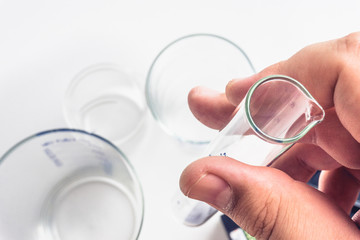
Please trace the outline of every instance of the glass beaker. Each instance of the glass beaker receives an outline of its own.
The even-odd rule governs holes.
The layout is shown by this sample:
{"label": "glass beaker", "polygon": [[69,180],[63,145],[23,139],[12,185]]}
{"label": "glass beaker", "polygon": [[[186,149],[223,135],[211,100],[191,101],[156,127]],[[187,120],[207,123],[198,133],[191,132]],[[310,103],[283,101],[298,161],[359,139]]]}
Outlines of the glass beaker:
{"label": "glass beaker", "polygon": [[[262,79],[257,82],[251,87],[243,100],[237,108],[237,112],[233,118],[227,125],[209,145],[206,153],[212,156],[228,156],[248,164],[258,166],[267,166],[278,157],[292,146],[312,128],[324,119],[325,113],[322,108],[301,83],[294,79],[283,75],[273,75]],[[173,208],[177,217],[185,224],[191,226],[197,226],[203,223],[218,211],[216,209],[202,202],[190,199],[182,195],[175,197]]]}
{"label": "glass beaker", "polygon": [[132,139],[140,131],[141,131],[146,119],[146,105],[144,96],[136,78],[122,70],[121,66],[111,63],[101,63],[89,67],[78,73],[70,83],[66,91],[63,104],[64,117],[70,128],[82,129],[88,132],[99,134],[119,146],[124,150],[125,143]]}
{"label": "glass beaker", "polygon": [[235,43],[221,36],[204,33],[198,33],[184,36],[170,43],[162,49],[156,57],[151,65],[147,75],[145,92],[146,96],[147,104],[154,118],[168,134],[183,142],[194,144],[208,144],[217,134],[216,130],[208,128],[200,123],[193,115],[188,107],[187,98],[189,91],[195,86],[205,85],[213,89],[222,91],[225,83],[234,76],[247,76],[255,73],[255,70],[247,54]]}
{"label": "glass beaker", "polygon": [[42,132],[29,137],[20,142],[12,148],[1,158],[0,173],[0,239],[37,240],[72,240],[125,239],[129,240],[137,239],[141,229],[143,218],[143,195],[140,183],[124,154],[110,142],[96,135],[90,134],[80,130],[59,129]]}

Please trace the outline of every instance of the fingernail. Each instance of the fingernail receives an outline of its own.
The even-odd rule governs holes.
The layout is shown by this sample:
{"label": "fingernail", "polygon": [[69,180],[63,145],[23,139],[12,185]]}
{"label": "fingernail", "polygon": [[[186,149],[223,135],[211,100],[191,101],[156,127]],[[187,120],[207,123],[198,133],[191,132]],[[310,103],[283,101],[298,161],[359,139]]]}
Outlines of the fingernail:
{"label": "fingernail", "polygon": [[232,194],[231,188],[226,181],[219,177],[215,175],[211,174],[207,174],[202,177],[192,186],[188,192],[188,197],[203,201],[216,207],[220,209],[224,209],[224,210],[228,207]]}
{"label": "fingernail", "polygon": [[197,91],[197,95],[198,94],[209,96],[216,96],[220,94],[221,92],[218,91],[214,89],[203,86],[199,87],[194,89]]}
{"label": "fingernail", "polygon": [[234,79],[230,80],[227,84],[227,86],[231,86],[233,83],[238,81],[238,79]]}

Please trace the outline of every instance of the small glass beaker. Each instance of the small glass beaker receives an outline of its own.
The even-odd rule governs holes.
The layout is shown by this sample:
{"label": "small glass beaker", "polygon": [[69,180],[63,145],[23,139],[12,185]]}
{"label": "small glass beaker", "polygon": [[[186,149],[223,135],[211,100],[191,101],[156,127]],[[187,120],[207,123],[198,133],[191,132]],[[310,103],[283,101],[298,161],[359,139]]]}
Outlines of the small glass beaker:
{"label": "small glass beaker", "polygon": [[[322,108],[301,83],[291,77],[280,75],[273,75],[262,79],[257,82],[251,87],[243,100],[237,108],[237,113],[227,125],[209,145],[206,154],[213,156],[228,156],[248,164],[258,166],[267,166],[278,157],[292,146],[312,128],[324,119],[325,113]],[[214,214],[217,210],[202,202],[185,198],[182,194],[174,199],[173,208],[177,217],[184,223],[191,226],[197,226],[203,223]]]}
{"label": "small glass beaker", "polygon": [[142,128],[145,120],[146,106],[144,95],[135,77],[122,70],[117,64],[109,63],[101,63],[87,68],[78,73],[68,86],[63,103],[63,108],[65,119],[70,128],[82,129],[88,132],[99,134],[117,145],[121,145],[123,150],[123,145],[139,132]]}
{"label": "small glass beaker", "polygon": [[194,144],[208,144],[216,135],[218,131],[206,127],[199,122],[192,114],[188,106],[188,93],[195,86],[206,86],[219,91],[223,91],[224,85],[227,81],[231,80],[233,76],[247,76],[255,73],[254,67],[245,52],[237,45],[233,42],[221,36],[204,33],[200,33],[184,36],[170,43],[161,50],[154,60],[148,72],[146,82],[146,98],[148,106],[154,118],[165,131],[169,134],[182,142]]}
{"label": "small glass beaker", "polygon": [[1,239],[35,240],[96,240],[101,239],[116,240],[120,239],[133,240],[138,238],[142,226],[144,206],[141,185],[132,167],[122,152],[108,141],[98,136],[80,130],[58,129],[39,133],[29,137],[20,142],[8,151],[0,160],[0,233]]}

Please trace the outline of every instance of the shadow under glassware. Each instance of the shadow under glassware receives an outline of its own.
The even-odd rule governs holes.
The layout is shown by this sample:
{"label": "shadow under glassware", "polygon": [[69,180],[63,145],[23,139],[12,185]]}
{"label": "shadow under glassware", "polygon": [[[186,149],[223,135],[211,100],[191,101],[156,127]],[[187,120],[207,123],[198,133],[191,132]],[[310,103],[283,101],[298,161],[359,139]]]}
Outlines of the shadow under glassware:
{"label": "shadow under glassware", "polygon": [[149,70],[147,75],[145,91],[147,104],[154,118],[160,125],[164,131],[182,142],[194,144],[208,144],[218,132],[201,124],[192,114],[188,106],[187,98],[188,94],[193,87],[202,85],[218,91],[223,92],[227,82],[233,78],[251,75],[256,72],[250,60],[244,51],[233,42],[220,36],[212,34],[194,34],[182,37],[168,44],[155,58]]}
{"label": "shadow under glassware", "polygon": [[80,130],[62,129],[56,129],[39,133],[29,137],[20,142],[8,151],[0,160],[0,231],[1,239],[38,240],[96,240],[101,239],[116,240],[120,239],[133,240],[137,239],[141,230],[144,212],[143,191],[133,168],[123,153],[110,142],[98,136]]}
{"label": "shadow under glassware", "polygon": [[[315,126],[324,119],[325,113],[322,108],[301,83],[294,79],[287,76],[279,75],[272,75],[258,81],[251,87],[243,100],[237,108],[237,112],[231,121],[227,125],[209,145],[206,154],[213,156],[227,156],[233,158],[250,165],[261,166],[267,166],[278,157],[292,146]],[[186,225],[195,226],[201,225],[217,212],[216,209],[202,202],[190,199],[180,193],[174,198],[173,205],[173,209],[177,218]]]}

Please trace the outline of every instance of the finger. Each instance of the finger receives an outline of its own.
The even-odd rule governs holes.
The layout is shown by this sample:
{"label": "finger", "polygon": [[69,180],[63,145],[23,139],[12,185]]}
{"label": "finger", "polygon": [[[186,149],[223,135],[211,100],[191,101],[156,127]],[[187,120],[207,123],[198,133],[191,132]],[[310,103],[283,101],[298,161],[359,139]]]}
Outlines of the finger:
{"label": "finger", "polygon": [[207,126],[211,128],[217,129],[221,129],[229,122],[232,117],[233,113],[235,109],[235,106],[228,102],[226,98],[225,94],[218,92],[208,88],[202,87],[194,87],[190,92],[188,96],[188,101],[190,109],[195,117],[202,123]]}
{"label": "finger", "polygon": [[353,215],[352,219],[358,227],[359,229],[360,227],[360,210],[359,210]]}
{"label": "finger", "polygon": [[321,172],[319,180],[319,189],[323,192],[328,196],[333,199],[336,204],[342,208],[345,212],[349,214],[358,196],[360,186],[357,180],[345,168],[341,167],[334,170]]}
{"label": "finger", "polygon": [[[360,162],[353,159],[359,159],[360,153],[360,143],[357,142],[346,128],[342,124],[334,107],[330,109],[326,110],[325,119],[304,137],[300,141],[304,143],[309,143],[318,145],[334,159],[341,164],[349,168],[360,169]],[[204,88],[196,88],[190,96],[192,96],[190,102],[195,116],[202,122],[208,126],[218,129],[224,127],[231,118],[234,113],[234,107],[228,103],[223,94],[218,93]],[[321,170],[325,168],[317,168]]]}
{"label": "finger", "polygon": [[341,165],[319,147],[311,144],[296,144],[272,163],[271,167],[281,170],[286,173],[291,177],[296,180],[304,182],[308,182],[312,176],[316,173],[317,170],[330,169],[334,169],[340,167]]}
{"label": "finger", "polygon": [[341,122],[356,140],[360,143],[360,124],[357,124],[360,111],[360,74],[360,32],[349,35],[340,39],[316,44],[306,47],[287,60],[276,64],[269,67],[251,77],[244,79],[234,80],[230,82],[226,89],[227,97],[231,103],[235,105],[241,101],[250,85],[261,78],[274,74],[280,74],[287,75],[296,79],[304,85],[325,110],[335,106]]}
{"label": "finger", "polygon": [[360,142],[360,126],[359,122],[360,108],[360,72],[359,70],[360,62],[359,60],[355,66],[349,66],[341,72],[339,80],[336,89],[334,93],[334,101],[336,110],[338,114],[340,120],[344,126],[357,141]]}
{"label": "finger", "polygon": [[230,102],[234,105],[237,106],[242,100],[245,96],[252,85],[257,81],[263,78],[273,74],[279,74],[280,72],[279,68],[280,64],[280,63],[268,67],[259,73],[256,74],[245,78],[234,79],[229,82],[226,87],[226,96],[229,101]]}
{"label": "finger", "polygon": [[347,60],[342,62],[342,67],[340,71],[340,75],[338,80],[336,86],[334,94],[334,102],[336,110],[339,116],[340,120],[343,124],[357,141],[360,142],[360,124],[358,124],[360,112],[360,67],[360,32],[358,32],[348,36],[347,38],[343,38],[338,45],[344,49],[343,51],[347,53],[344,57]]}
{"label": "finger", "polygon": [[322,148],[326,152],[334,159],[342,165],[349,168],[358,169],[360,168],[360,162],[355,160],[360,158],[360,143],[357,142],[349,132],[342,124],[337,116],[337,113],[334,108],[333,108],[326,111],[325,115],[325,119],[307,134],[301,141],[302,142],[315,144]]}
{"label": "finger", "polygon": [[194,162],[185,169],[180,180],[180,186],[183,192],[190,197],[206,202],[229,216],[242,228],[257,239],[302,239],[306,236],[310,236],[314,239],[341,239],[345,234],[350,240],[358,235],[358,229],[350,217],[328,199],[325,195],[305,184],[294,180],[281,171],[272,168],[251,166],[227,157],[208,157]]}

